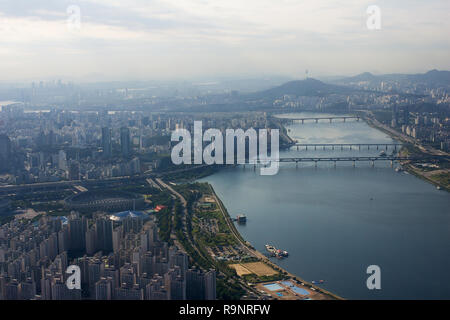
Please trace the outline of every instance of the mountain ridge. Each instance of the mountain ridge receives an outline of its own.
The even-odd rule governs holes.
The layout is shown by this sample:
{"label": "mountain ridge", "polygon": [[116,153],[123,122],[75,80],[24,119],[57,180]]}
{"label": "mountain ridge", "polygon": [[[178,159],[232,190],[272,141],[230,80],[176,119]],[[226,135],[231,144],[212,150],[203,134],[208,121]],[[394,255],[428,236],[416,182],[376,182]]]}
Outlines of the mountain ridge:
{"label": "mountain ridge", "polygon": [[275,98],[280,97],[284,95],[307,96],[322,96],[337,93],[342,94],[349,93],[356,90],[347,87],[331,84],[329,84],[313,78],[308,78],[304,80],[295,80],[287,82],[276,87],[261,91],[256,92],[249,95],[250,97],[255,98]]}
{"label": "mountain ridge", "polygon": [[428,81],[434,83],[439,83],[447,85],[450,85],[450,71],[433,69],[423,73],[408,74],[396,73],[388,74],[374,75],[370,72],[366,72],[353,76],[349,77],[345,77],[337,80],[332,81],[332,83],[346,83],[364,81],[390,81],[400,80],[419,81]]}

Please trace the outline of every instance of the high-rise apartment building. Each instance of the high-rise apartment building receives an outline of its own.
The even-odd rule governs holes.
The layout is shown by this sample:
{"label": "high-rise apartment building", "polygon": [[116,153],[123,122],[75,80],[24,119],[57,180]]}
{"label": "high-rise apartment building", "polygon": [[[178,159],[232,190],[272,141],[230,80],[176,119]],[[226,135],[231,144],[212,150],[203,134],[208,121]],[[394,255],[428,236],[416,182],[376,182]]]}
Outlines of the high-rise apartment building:
{"label": "high-rise apartment building", "polygon": [[127,157],[130,156],[131,152],[131,147],[130,132],[129,128],[125,127],[122,127],[120,130],[120,136],[121,148],[121,152],[123,157]]}
{"label": "high-rise apartment building", "polygon": [[111,128],[105,127],[103,127],[102,130],[102,139],[103,157],[107,159],[108,159],[112,157],[112,149],[111,132]]}

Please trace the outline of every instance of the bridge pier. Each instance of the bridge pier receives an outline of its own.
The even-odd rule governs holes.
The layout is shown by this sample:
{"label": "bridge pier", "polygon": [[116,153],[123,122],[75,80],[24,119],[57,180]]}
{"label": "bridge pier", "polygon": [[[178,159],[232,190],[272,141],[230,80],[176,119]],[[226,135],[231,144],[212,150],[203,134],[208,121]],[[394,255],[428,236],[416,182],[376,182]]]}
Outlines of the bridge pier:
{"label": "bridge pier", "polygon": [[341,145],[341,150],[343,150],[343,145]]}
{"label": "bridge pier", "polygon": [[377,151],[379,149],[379,145],[377,145]]}
{"label": "bridge pier", "polygon": [[359,150],[361,150],[361,145],[359,145]]}
{"label": "bridge pier", "polygon": [[317,161],[313,161],[315,162],[315,168],[317,168]]}
{"label": "bridge pier", "polygon": [[344,116],[343,120],[344,124],[346,122],[346,118]]}
{"label": "bridge pier", "polygon": [[318,118],[315,119],[316,123],[318,123]]}
{"label": "bridge pier", "polygon": [[332,123],[332,118],[331,119],[330,117],[329,122]]}
{"label": "bridge pier", "polygon": [[334,144],[332,147],[332,150],[334,150]]}
{"label": "bridge pier", "polygon": [[386,152],[388,150],[388,146],[387,145],[385,146]]}
{"label": "bridge pier", "polygon": [[314,150],[317,150],[317,145],[314,145]]}
{"label": "bridge pier", "polygon": [[371,162],[372,167],[374,167],[374,163],[375,163],[373,159]]}
{"label": "bridge pier", "polygon": [[356,162],[357,161],[353,160],[353,167],[356,167]]}
{"label": "bridge pier", "polygon": [[323,147],[323,150],[325,150],[325,144]]}
{"label": "bridge pier", "polygon": [[296,161],[296,169],[298,169],[298,161]]}
{"label": "bridge pier", "polygon": [[334,168],[336,168],[336,161],[334,161]]}
{"label": "bridge pier", "polygon": [[253,170],[256,171],[256,164],[253,165]]}
{"label": "bridge pier", "polygon": [[297,152],[299,150],[299,146],[297,146]]}

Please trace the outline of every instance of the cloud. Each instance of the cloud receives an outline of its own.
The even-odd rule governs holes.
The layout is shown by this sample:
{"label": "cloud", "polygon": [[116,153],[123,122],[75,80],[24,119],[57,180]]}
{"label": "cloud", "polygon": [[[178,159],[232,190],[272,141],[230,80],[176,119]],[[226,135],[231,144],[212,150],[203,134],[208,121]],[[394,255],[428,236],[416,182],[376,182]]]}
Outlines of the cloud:
{"label": "cloud", "polygon": [[[294,75],[307,68],[318,74],[353,73],[374,69],[384,71],[409,72],[431,68],[448,69],[450,23],[446,16],[450,8],[449,1],[430,0],[426,2],[415,0],[377,1],[382,13],[382,30],[371,31],[366,28],[366,7],[374,2],[363,0],[316,1],[288,0],[82,0],[75,1],[57,0],[5,0],[0,5],[0,58],[6,63],[0,64],[0,71],[3,76],[24,78],[38,75],[38,70],[44,77],[60,72],[60,66],[70,57],[72,63],[64,69],[67,75],[97,72],[114,77],[133,77],[133,72],[150,78],[167,77],[186,77],[198,75],[215,75],[244,72],[249,73],[280,73]],[[76,31],[67,28],[67,8],[70,4],[79,6],[81,13],[81,29]]]}

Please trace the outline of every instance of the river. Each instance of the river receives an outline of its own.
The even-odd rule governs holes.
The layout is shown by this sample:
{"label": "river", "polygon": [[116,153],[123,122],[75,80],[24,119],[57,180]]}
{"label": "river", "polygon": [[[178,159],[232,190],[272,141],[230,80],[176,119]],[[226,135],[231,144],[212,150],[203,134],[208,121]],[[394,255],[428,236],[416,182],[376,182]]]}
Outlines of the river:
{"label": "river", "polygon": [[[238,232],[258,250],[265,253],[264,244],[269,243],[289,252],[290,256],[283,260],[273,260],[280,266],[308,281],[325,280],[320,286],[347,299],[450,299],[450,197],[448,193],[437,189],[432,185],[405,172],[396,172],[387,161],[379,161],[372,167],[370,163],[357,162],[355,169],[351,163],[338,162],[336,167],[331,163],[318,163],[317,168],[311,163],[301,163],[297,169],[294,164],[282,164],[276,176],[262,176],[251,168],[236,167],[224,169],[201,180],[211,183],[232,216],[242,213],[247,214],[247,225],[237,225]],[[384,133],[368,126],[365,122],[353,120],[337,120],[332,123],[323,120],[318,123],[312,122],[298,123],[288,126],[290,136],[301,143],[390,143],[395,142]],[[319,157],[359,155],[377,155],[381,152],[374,147],[355,148],[351,150],[336,148],[281,151],[280,157]],[[381,269],[381,290],[369,290],[365,283],[369,276],[366,272],[369,265],[378,265]],[[327,116],[323,114],[298,113],[296,117]],[[390,146],[386,154],[393,152]]]}

